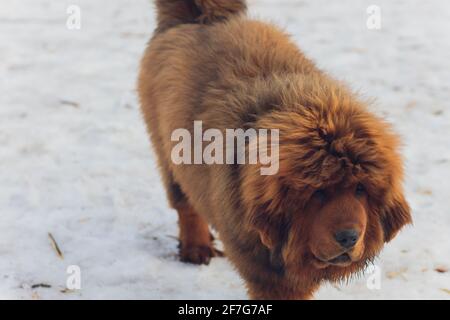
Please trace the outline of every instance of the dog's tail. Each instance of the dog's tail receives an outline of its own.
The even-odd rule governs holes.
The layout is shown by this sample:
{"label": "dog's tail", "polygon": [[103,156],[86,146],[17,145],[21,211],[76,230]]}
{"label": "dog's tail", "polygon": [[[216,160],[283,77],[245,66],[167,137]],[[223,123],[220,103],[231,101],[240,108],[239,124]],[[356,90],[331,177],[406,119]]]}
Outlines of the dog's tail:
{"label": "dog's tail", "polygon": [[158,26],[157,31],[161,32],[180,24],[190,24],[194,23],[209,24],[219,21],[226,20],[231,17],[246,12],[246,0],[156,0]]}

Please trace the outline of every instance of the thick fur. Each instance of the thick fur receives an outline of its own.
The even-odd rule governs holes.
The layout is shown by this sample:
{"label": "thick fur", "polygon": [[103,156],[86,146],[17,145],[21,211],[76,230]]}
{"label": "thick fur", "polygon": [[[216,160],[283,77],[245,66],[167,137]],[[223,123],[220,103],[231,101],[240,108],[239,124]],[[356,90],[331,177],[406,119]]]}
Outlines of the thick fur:
{"label": "thick fur", "polygon": [[[198,245],[180,250],[183,260],[206,264],[214,251],[205,231],[208,223],[218,231],[227,255],[245,280],[251,299],[309,299],[323,280],[341,280],[361,270],[381,249],[384,242],[390,241],[404,224],[411,222],[410,212],[402,191],[403,164],[398,151],[399,140],[387,123],[367,110],[366,103],[360,100],[341,83],[331,78],[317,68],[284,33],[274,26],[245,17],[245,1],[207,0],[200,1],[158,0],[157,5],[159,26],[143,57],[138,87],[143,113],[149,130],[171,206],[179,211],[182,240],[202,233],[202,242],[186,240]],[[171,133],[178,128],[193,130],[193,120],[202,120],[204,129],[251,128],[280,129],[280,172],[272,176],[260,176],[259,165],[175,165],[171,160]],[[359,260],[346,267],[330,265],[319,267],[313,261],[312,248],[325,247],[314,242],[329,236],[324,228],[330,210],[338,217],[345,208],[358,208],[365,219],[356,218],[362,227]],[[329,204],[316,207],[313,200],[316,190],[325,190],[330,196]],[[366,194],[363,201],[353,195],[352,187],[363,183]],[[197,221],[195,231],[189,232],[193,221]],[[324,211],[322,221],[313,218]],[[324,229],[323,236],[311,231]]]}

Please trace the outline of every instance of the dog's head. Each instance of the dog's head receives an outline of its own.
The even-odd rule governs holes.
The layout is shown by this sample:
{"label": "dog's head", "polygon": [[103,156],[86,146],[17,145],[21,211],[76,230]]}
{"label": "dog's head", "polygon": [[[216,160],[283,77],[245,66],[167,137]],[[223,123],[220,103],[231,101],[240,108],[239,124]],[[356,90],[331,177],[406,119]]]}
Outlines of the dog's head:
{"label": "dog's head", "polygon": [[271,112],[260,119],[258,126],[262,128],[276,128],[280,130],[279,153],[279,173],[272,176],[260,176],[258,165],[246,165],[242,171],[242,198],[247,210],[246,226],[258,234],[262,243],[270,251],[273,267],[281,270],[287,275],[293,277],[306,273],[316,279],[338,280],[360,270],[379,253],[384,243],[390,241],[404,225],[411,222],[409,207],[403,195],[402,186],[403,171],[401,158],[398,152],[398,139],[385,122],[364,109],[358,101],[339,91],[329,90],[328,95],[318,94],[303,98],[302,105],[293,107],[291,111],[281,110]]}

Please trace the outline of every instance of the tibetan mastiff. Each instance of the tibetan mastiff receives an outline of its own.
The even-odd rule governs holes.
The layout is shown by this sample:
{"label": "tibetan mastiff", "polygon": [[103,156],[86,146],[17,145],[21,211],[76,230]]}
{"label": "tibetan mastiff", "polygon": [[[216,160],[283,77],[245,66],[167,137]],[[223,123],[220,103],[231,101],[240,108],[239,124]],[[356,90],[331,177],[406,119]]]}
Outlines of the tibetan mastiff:
{"label": "tibetan mastiff", "polygon": [[[156,154],[170,204],[179,214],[180,260],[196,264],[206,264],[219,253],[214,247],[209,225],[216,229],[224,246],[224,251],[245,281],[251,299],[309,299],[323,281],[340,281],[362,270],[398,232],[406,224],[411,222],[410,210],[402,190],[403,168],[398,138],[387,123],[367,109],[367,103],[354,94],[343,84],[321,71],[306,57],[286,34],[273,25],[247,18],[245,0],[157,0],[157,27],[142,60],[138,84],[141,107]],[[202,121],[204,129],[213,128],[222,132],[230,128],[279,129],[278,172],[272,175],[261,175],[261,163],[227,164],[178,164],[172,160],[174,130],[184,128],[192,133],[194,121]]]}

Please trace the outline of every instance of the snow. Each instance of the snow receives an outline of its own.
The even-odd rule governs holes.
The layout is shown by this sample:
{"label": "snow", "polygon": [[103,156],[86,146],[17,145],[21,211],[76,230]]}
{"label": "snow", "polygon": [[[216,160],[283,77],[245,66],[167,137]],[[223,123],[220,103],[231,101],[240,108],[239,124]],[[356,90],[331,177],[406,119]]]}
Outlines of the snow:
{"label": "snow", "polygon": [[[138,106],[135,85],[139,59],[154,27],[153,7],[148,0],[135,0],[126,5],[120,0],[62,0],[1,0],[0,8],[0,299],[247,299],[243,283],[227,259],[213,259],[210,266],[193,266],[177,261],[177,222],[175,212],[168,208]],[[380,290],[369,290],[366,284],[370,274],[343,284],[323,286],[315,297],[320,299],[450,299],[450,273],[434,270],[450,268],[450,210],[447,204],[450,187],[450,76],[448,60],[450,51],[450,2],[443,0],[376,1],[381,10],[381,30],[369,30],[366,26],[367,8],[373,1],[361,0],[330,1],[320,0],[249,0],[251,14],[284,26],[302,48],[321,67],[369,97],[377,97],[374,111],[387,117],[403,137],[407,171],[406,192],[413,210],[414,226],[406,228],[382,253],[376,263],[381,269]],[[67,8],[71,3],[81,7],[82,30],[66,29]],[[70,264],[81,267],[81,290],[64,291]],[[49,240],[48,232],[54,236],[64,255],[63,259],[58,257]],[[49,284],[52,288],[31,288],[40,283]]]}

